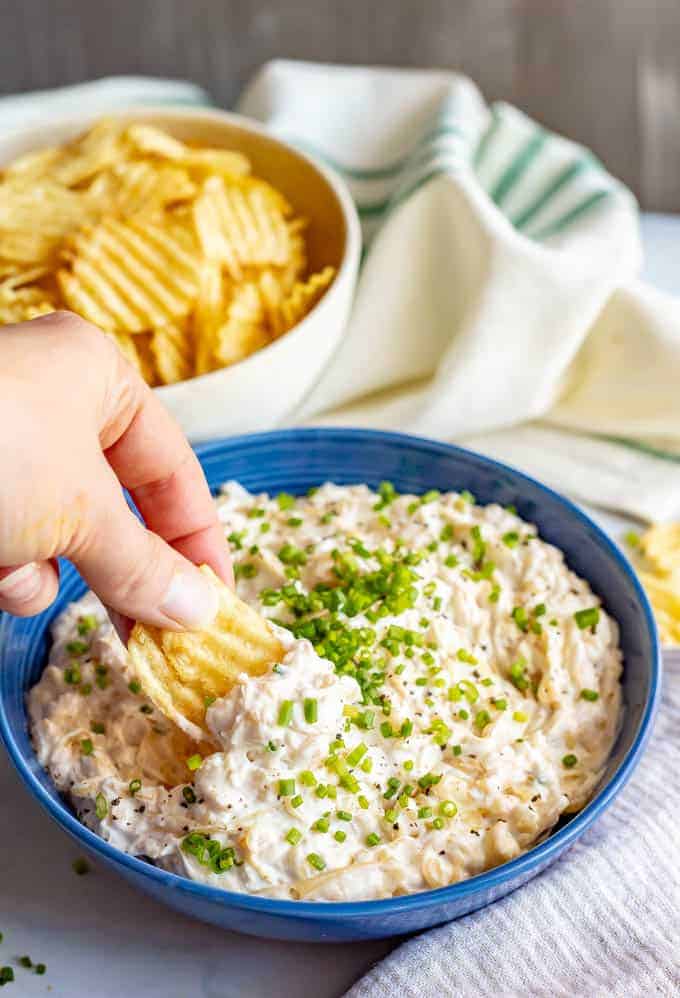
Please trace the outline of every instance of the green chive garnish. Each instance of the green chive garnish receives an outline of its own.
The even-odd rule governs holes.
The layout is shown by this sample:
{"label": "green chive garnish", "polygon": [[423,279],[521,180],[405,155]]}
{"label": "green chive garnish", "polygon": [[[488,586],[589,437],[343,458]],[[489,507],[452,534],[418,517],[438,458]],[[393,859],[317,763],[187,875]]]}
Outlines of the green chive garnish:
{"label": "green chive garnish", "polygon": [[295,792],[295,778],[285,778],[278,781],[278,792],[279,796],[292,796]]}
{"label": "green chive garnish", "polygon": [[599,697],[599,693],[595,690],[587,688],[581,689],[580,695],[581,699],[592,702],[598,701]]}
{"label": "green chive garnish", "polygon": [[129,791],[132,796],[136,796],[134,795],[141,790],[142,783],[140,779],[136,778],[129,782]]}
{"label": "green chive garnish", "polygon": [[322,871],[326,868],[326,863],[320,855],[316,853],[311,853],[307,855],[307,860],[310,865],[318,871]]}
{"label": "green chive garnish", "polygon": [[279,726],[288,726],[292,720],[293,710],[293,702],[290,700],[283,700],[280,706],[277,722]]}
{"label": "green chive garnish", "polygon": [[304,713],[305,721],[310,724],[316,723],[318,719],[318,700],[314,698],[304,698]]}
{"label": "green chive garnish", "polygon": [[580,630],[589,628],[594,632],[598,624],[600,615],[598,606],[581,610],[574,613],[574,618]]}
{"label": "green chive garnish", "polygon": [[99,792],[96,796],[95,801],[95,812],[98,819],[102,820],[108,813],[108,803],[103,793]]}
{"label": "green chive garnish", "polygon": [[187,766],[190,771],[194,771],[199,769],[203,761],[203,757],[198,753],[197,753],[187,758],[186,763]]}
{"label": "green chive garnish", "polygon": [[286,841],[293,846],[297,845],[302,839],[302,833],[296,828],[290,828],[285,837]]}
{"label": "green chive garnish", "polygon": [[565,768],[572,768],[576,765],[578,761],[577,757],[573,754],[566,754],[562,759],[562,763]]}

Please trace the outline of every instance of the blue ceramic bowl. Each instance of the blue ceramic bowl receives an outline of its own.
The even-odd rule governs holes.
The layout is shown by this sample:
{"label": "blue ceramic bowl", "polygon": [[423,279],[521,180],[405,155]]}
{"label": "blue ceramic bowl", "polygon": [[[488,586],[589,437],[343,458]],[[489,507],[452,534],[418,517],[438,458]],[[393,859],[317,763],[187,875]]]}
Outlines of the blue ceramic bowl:
{"label": "blue ceramic bowl", "polygon": [[87,851],[158,900],[186,914],[239,932],[271,938],[312,941],[344,941],[406,934],[465,915],[511,892],[552,864],[610,805],[636,767],[650,732],[660,689],[660,656],[651,609],[630,565],[603,532],[572,504],[531,479],[506,466],[458,448],[406,435],[342,429],[312,429],[283,431],[233,438],[200,447],[197,451],[211,487],[216,490],[225,479],[234,478],[253,491],[302,493],[327,479],[346,484],[364,482],[374,487],[384,478],[394,482],[399,491],[470,489],[482,503],[514,504],[523,517],[538,524],[542,537],[563,549],[572,568],[590,582],[620,626],[625,662],[624,680],[626,707],[624,724],[598,793],[580,813],[563,822],[547,840],[513,861],[454,886],[398,898],[354,903],[316,903],[266,899],[214,889],[166,872],[116,850],[79,823],[38,764],[27,731],[24,694],[38,678],[46,660],[50,621],[85,588],[72,566],[64,564],[60,597],[48,611],[30,620],[4,618],[0,623],[0,734],[25,785],[52,818]]}

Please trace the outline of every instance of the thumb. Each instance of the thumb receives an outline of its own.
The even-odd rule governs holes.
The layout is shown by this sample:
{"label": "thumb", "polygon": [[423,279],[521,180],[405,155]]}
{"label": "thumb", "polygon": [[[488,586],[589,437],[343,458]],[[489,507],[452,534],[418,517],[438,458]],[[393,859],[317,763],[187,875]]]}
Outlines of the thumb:
{"label": "thumb", "polygon": [[177,629],[193,629],[206,625],[214,618],[218,607],[218,595],[213,585],[197,568],[156,534],[146,529],[127,506],[118,481],[107,463],[102,459],[97,490],[90,491],[94,505],[87,511],[82,533],[72,550],[66,552],[90,586],[106,606],[121,615],[156,626]]}

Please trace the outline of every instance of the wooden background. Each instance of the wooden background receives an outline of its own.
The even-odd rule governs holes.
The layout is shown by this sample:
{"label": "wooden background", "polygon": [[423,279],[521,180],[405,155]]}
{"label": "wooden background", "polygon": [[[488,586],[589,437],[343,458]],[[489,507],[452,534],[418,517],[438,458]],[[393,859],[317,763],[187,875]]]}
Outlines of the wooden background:
{"label": "wooden background", "polygon": [[276,56],[317,60],[452,68],[473,76],[489,99],[503,98],[516,103],[545,124],[588,145],[637,195],[646,209],[680,211],[680,0],[0,0],[0,94],[69,83],[114,73],[142,73],[191,78],[208,88],[220,104],[231,105],[245,81],[263,61]]}

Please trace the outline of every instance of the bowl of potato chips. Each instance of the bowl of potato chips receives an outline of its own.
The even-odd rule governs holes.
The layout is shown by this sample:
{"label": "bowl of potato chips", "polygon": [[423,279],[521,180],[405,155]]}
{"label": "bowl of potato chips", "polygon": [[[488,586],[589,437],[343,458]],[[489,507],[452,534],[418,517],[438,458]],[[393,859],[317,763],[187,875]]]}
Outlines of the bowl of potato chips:
{"label": "bowl of potato chips", "polygon": [[350,194],[335,172],[283,142],[249,119],[219,110],[138,107],[101,117],[75,115],[0,137],[0,326],[69,308],[109,335],[162,399],[192,441],[268,428],[291,416],[339,344],[349,314],[361,250],[359,222]]}

